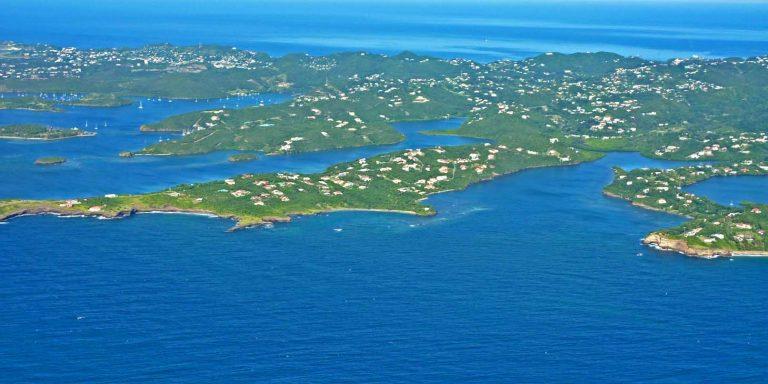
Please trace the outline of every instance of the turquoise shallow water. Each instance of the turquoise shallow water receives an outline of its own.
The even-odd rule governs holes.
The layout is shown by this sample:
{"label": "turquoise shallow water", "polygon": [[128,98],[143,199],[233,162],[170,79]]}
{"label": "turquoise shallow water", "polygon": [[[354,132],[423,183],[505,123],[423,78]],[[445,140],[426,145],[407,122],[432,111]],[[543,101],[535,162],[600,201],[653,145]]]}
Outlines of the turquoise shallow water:
{"label": "turquoise shallow water", "polygon": [[[292,223],[228,233],[231,221],[196,216],[145,214],[122,220],[40,217],[22,217],[0,225],[0,383],[233,382],[434,382],[550,382],[759,383],[768,381],[768,308],[765,304],[768,259],[700,260],[650,250],[639,243],[647,232],[681,223],[681,218],[643,210],[601,195],[601,188],[611,181],[611,167],[676,166],[624,153],[573,167],[530,170],[427,199],[440,213],[430,219],[383,213],[344,212],[296,218]],[[620,3],[501,2],[443,5],[375,5],[360,2],[260,4],[227,0],[212,2],[126,2],[10,0],[1,5],[0,39],[89,47],[132,46],[155,42],[228,44],[280,54],[288,52],[322,53],[354,49],[394,52],[404,49],[442,56],[459,56],[485,60],[526,56],[547,51],[606,50],[655,58],[690,55],[743,56],[767,53],[765,4]],[[136,149],[171,135],[141,134],[137,126],[176,113],[203,108],[277,102],[284,96],[264,95],[241,100],[159,103],[144,100],[144,110],[71,108],[64,114],[0,111],[0,124],[35,122],[66,126],[100,125],[97,137],[46,143],[0,141],[0,197],[47,198],[152,191],[179,183],[210,180],[248,171],[320,171],[330,164],[401,148],[468,143],[469,139],[418,135],[419,130],[455,127],[459,120],[397,125],[409,138],[398,145],[289,156],[264,157],[254,162],[229,164],[224,153],[176,158],[116,158],[118,151]],[[762,199],[766,189],[762,179],[713,179],[690,188],[723,203]],[[71,161],[59,167],[33,167],[35,157],[61,154]]]}

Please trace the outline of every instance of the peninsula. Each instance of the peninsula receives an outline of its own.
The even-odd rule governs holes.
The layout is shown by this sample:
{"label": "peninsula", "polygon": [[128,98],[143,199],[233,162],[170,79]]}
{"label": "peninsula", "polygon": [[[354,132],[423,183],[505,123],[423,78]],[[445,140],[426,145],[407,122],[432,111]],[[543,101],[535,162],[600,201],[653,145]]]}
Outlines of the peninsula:
{"label": "peninsula", "polygon": [[719,163],[712,165],[702,165],[663,170],[659,169],[639,169],[628,172],[616,167],[614,182],[604,189],[606,195],[627,200],[640,207],[683,216],[692,219],[681,226],[652,233],[643,239],[644,243],[663,249],[700,257],[737,256],[768,256],[768,205],[753,203],[746,203],[737,207],[726,207],[705,198],[684,191],[684,187],[713,177],[752,176],[768,176],[768,161],[756,162],[748,160],[735,163]]}
{"label": "peninsula", "polygon": [[574,164],[599,158],[600,154],[557,145],[548,153],[540,153],[520,148],[511,148],[505,145],[487,143],[483,145],[408,150],[336,165],[319,174],[245,174],[225,180],[200,184],[182,185],[160,192],[141,195],[110,195],[80,199],[44,201],[0,200],[0,221],[21,215],[43,213],[94,216],[111,218],[127,216],[137,212],[179,212],[204,213],[234,219],[238,228],[276,221],[289,221],[291,215],[309,214],[342,210],[367,210],[401,212],[422,215],[433,215],[434,209],[420,202],[428,196],[435,193],[462,189],[471,184],[528,168]]}

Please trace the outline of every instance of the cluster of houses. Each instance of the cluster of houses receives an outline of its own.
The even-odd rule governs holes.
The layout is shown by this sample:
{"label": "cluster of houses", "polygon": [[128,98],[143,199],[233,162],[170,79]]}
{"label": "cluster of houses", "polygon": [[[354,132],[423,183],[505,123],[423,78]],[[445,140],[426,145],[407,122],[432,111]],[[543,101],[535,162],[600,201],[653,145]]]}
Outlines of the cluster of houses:
{"label": "cluster of houses", "polygon": [[731,240],[739,243],[765,239],[766,230],[757,226],[756,222],[766,222],[765,214],[760,207],[752,207],[746,210],[731,208],[717,208],[716,204],[706,199],[684,191],[683,187],[705,179],[717,176],[760,175],[768,175],[768,162],[755,162],[750,159],[728,165],[704,165],[665,170],[654,170],[646,169],[619,175],[616,182],[621,184],[627,199],[639,204],[692,217],[702,224],[684,232],[683,237],[690,238],[695,237],[707,244],[715,243],[720,240]]}
{"label": "cluster of houses", "polygon": [[[768,152],[768,133],[764,132],[749,133],[745,132],[737,136],[733,135],[710,138],[699,140],[702,146],[700,149],[688,155],[687,158],[695,160],[702,159],[715,158],[719,154],[736,153],[742,155],[747,156],[757,149],[763,152]],[[680,141],[687,141],[687,137],[681,137]]]}
{"label": "cluster of houses", "polygon": [[553,155],[524,149],[486,143],[475,147],[414,149],[357,161],[336,166],[321,174],[309,174],[281,173],[262,175],[247,174],[224,180],[212,199],[203,195],[211,189],[197,186],[184,186],[169,191],[165,194],[174,198],[192,199],[198,203],[204,201],[214,202],[230,199],[244,199],[256,207],[276,207],[288,203],[296,203],[300,206],[309,201],[325,206],[332,206],[343,201],[375,201],[375,198],[365,196],[408,195],[414,202],[430,194],[465,185],[470,181],[490,177],[503,170],[496,168],[511,156],[542,157]]}
{"label": "cluster of houses", "polygon": [[[385,72],[352,74],[344,82],[334,77],[334,83],[297,97],[290,103],[295,109],[287,116],[327,122],[313,135],[298,135],[293,130],[275,146],[278,151],[287,152],[295,149],[293,138],[300,136],[307,140],[337,139],[340,135],[333,130],[344,130],[344,138],[351,134],[365,136],[364,130],[375,121],[401,120],[409,117],[414,108],[434,105],[434,92],[446,92],[459,97],[467,104],[468,124],[485,119],[489,110],[527,120],[532,116],[533,108],[549,118],[548,127],[556,126],[568,134],[602,138],[631,137],[638,132],[641,120],[645,122],[644,129],[651,129],[649,122],[662,129],[681,122],[666,120],[662,113],[645,106],[642,100],[657,99],[681,102],[690,93],[719,91],[724,88],[702,76],[708,69],[733,64],[733,60],[678,59],[667,62],[642,62],[618,68],[603,76],[587,78],[574,69],[549,69],[545,61],[533,58],[519,61],[504,60],[487,64],[479,64],[464,60],[442,61],[462,70],[444,74],[435,73],[431,76],[400,78]],[[280,72],[278,61],[259,53],[231,48],[209,47],[176,47],[165,45],[150,46],[136,49],[92,49],[60,48],[44,45],[33,46],[5,43],[0,46],[0,78],[37,79],[80,76],[86,68],[113,65],[135,71],[195,72],[210,68],[227,69],[274,69]],[[340,65],[337,56],[306,56],[296,56],[298,65],[318,73],[330,73]],[[221,127],[221,116],[215,113],[199,121],[184,133]],[[716,143],[689,154],[690,159],[710,158],[723,151],[724,144]],[[768,69],[768,57],[758,57],[739,61],[742,65],[757,65]],[[673,145],[658,149],[659,156],[677,152],[681,146]],[[345,111],[323,106],[339,102],[347,102]],[[428,63],[431,59],[403,56],[401,60]],[[734,148],[732,143],[725,150],[745,153],[750,149]],[[378,111],[374,116],[362,113],[373,108]],[[253,126],[239,121],[242,130]]]}
{"label": "cluster of houses", "polygon": [[133,72],[148,71],[187,72],[199,72],[209,68],[224,69],[258,69],[273,68],[273,61],[255,52],[245,50],[207,47],[174,47],[166,45],[159,45],[133,49],[79,49],[70,47],[60,48],[47,45],[27,45],[12,43],[0,44],[0,79],[35,80],[58,78],[77,78],[90,68],[106,66],[113,66],[126,69]]}

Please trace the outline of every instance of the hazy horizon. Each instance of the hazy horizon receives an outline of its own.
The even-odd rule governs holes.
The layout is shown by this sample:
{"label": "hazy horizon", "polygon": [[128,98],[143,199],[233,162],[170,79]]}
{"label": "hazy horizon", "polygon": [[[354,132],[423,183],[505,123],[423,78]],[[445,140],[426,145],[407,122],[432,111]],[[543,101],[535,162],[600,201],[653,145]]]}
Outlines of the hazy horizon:
{"label": "hazy horizon", "polygon": [[[125,3],[110,1],[49,2],[40,0],[9,0],[0,19],[0,35],[2,39],[25,43],[44,43],[85,48],[130,47],[160,43],[183,45],[208,44],[230,45],[280,56],[290,53],[326,54],[333,52],[361,50],[389,54],[404,51],[447,58],[460,57],[485,61],[523,58],[546,52],[583,52],[606,51],[652,59],[698,56],[706,57],[755,56],[768,53],[768,18],[762,17],[768,10],[767,2],[741,2],[737,4],[713,1],[674,1],[638,0],[630,2],[563,0],[502,2],[491,0],[475,3],[452,1],[447,3],[400,1],[383,4],[356,0],[283,0],[267,2],[220,0],[212,2],[198,1],[169,1],[158,3],[142,0]],[[47,12],[40,12],[43,4]]]}

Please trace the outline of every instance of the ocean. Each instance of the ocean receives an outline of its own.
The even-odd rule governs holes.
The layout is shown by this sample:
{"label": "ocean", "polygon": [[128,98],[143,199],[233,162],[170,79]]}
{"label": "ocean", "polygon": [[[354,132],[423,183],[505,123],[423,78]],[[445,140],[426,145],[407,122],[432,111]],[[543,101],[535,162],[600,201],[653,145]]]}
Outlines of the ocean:
{"label": "ocean", "polygon": [[706,57],[753,56],[768,53],[768,3],[759,1],[667,1],[645,0],[616,1],[522,0],[517,1],[485,0],[469,1],[447,0],[408,1],[400,0],[378,2],[362,0],[288,0],[268,1],[246,0],[134,0],[130,1],[98,0],[3,0],[0,15],[0,39],[31,43],[44,42],[62,46],[91,47],[121,47],[163,43],[190,45],[203,44],[229,45],[281,55],[292,53],[324,54],[339,51],[361,50],[393,54],[405,50],[442,57],[465,57],[483,61],[511,58],[517,59],[549,51],[565,52],[606,51],[655,59],[697,55]]}
{"label": "ocean", "polygon": [[[612,178],[611,167],[674,167],[682,163],[652,160],[633,153],[613,153],[598,161],[575,166],[529,170],[427,199],[439,214],[426,218],[387,213],[345,212],[296,217],[293,222],[232,232],[230,220],[188,215],[143,214],[120,220],[42,216],[16,218],[0,226],[0,383],[242,382],[311,383],[366,382],[553,382],[758,383],[768,381],[768,308],[765,304],[768,258],[696,259],[646,248],[639,240],[650,231],[680,224],[683,218],[637,208],[600,193]],[[357,49],[389,53],[404,49],[445,57],[469,57],[480,60],[526,57],[540,52],[603,50],[662,59],[677,56],[747,56],[768,53],[768,6],[760,4],[633,3],[621,6],[604,3],[448,3],[376,5],[360,2],[333,3],[217,1],[179,9],[179,2],[53,2],[5,0],[0,15],[0,39],[85,47],[128,46],[164,42],[180,44],[220,43],[279,54],[302,51],[318,53]],[[138,125],[185,111],[281,102],[287,96],[266,94],[242,98],[173,102],[142,99],[143,109],[130,106],[113,109],[67,107],[64,113],[0,111],[0,124],[31,122],[99,128],[95,137],[46,142],[0,141],[0,198],[53,198],[152,191],[178,184],[218,179],[243,172],[315,172],[335,163],[405,148],[480,142],[469,138],[420,135],[421,130],[456,128],[461,119],[395,125],[408,139],[396,145],[286,156],[262,156],[253,162],[229,163],[225,152],[198,156],[117,158],[118,151],[136,149],[174,134],[141,134]],[[748,200],[768,203],[768,178],[709,179],[689,189],[724,204]],[[60,167],[34,167],[31,162],[43,155],[65,156],[70,160]]]}

